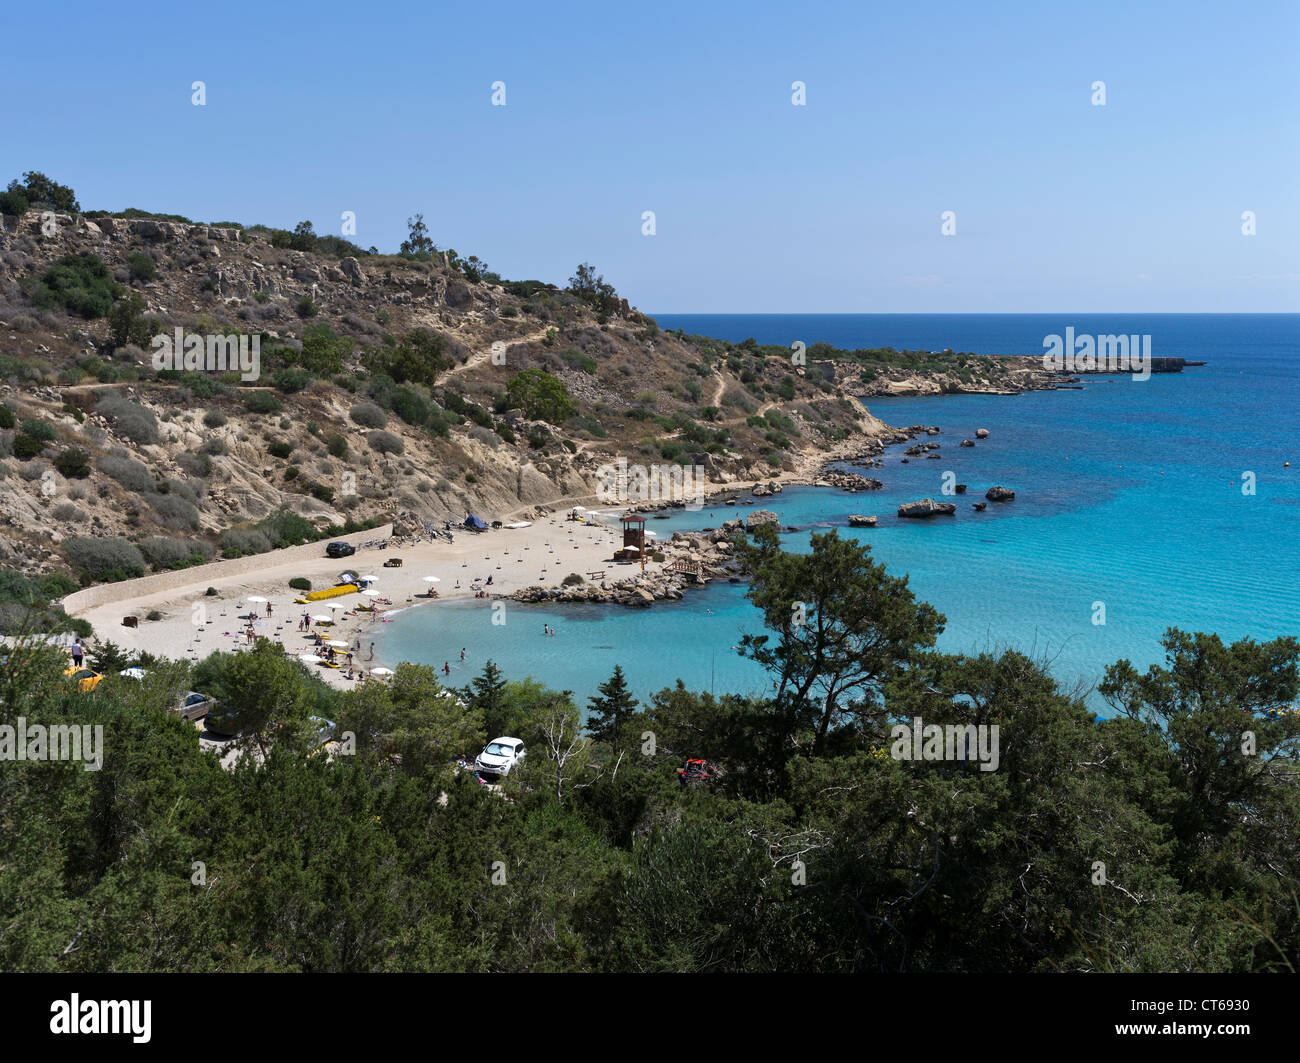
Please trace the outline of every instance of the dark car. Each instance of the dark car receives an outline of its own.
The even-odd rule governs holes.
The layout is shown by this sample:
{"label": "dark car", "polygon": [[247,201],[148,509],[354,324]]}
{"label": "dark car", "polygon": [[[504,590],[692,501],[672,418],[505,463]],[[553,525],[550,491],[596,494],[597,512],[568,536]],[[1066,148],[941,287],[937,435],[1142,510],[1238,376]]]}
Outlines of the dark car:
{"label": "dark car", "polygon": [[355,547],[346,542],[338,541],[329,543],[326,549],[327,557],[336,558],[348,556],[355,554]]}
{"label": "dark car", "polygon": [[238,714],[234,709],[224,706],[218,706],[209,710],[204,720],[205,729],[210,733],[220,736],[236,736],[242,731],[242,725]]}

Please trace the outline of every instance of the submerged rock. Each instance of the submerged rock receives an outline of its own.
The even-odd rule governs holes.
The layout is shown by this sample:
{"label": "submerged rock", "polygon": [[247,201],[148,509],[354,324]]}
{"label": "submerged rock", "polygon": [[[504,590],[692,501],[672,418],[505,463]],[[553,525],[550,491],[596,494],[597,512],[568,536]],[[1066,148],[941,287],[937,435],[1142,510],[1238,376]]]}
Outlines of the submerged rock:
{"label": "submerged rock", "polygon": [[849,515],[848,522],[850,527],[875,527],[877,523],[877,516]]}
{"label": "submerged rock", "polygon": [[1003,502],[1012,500],[1016,497],[1014,490],[1008,489],[1000,485],[990,488],[986,493],[986,498],[991,501]]}

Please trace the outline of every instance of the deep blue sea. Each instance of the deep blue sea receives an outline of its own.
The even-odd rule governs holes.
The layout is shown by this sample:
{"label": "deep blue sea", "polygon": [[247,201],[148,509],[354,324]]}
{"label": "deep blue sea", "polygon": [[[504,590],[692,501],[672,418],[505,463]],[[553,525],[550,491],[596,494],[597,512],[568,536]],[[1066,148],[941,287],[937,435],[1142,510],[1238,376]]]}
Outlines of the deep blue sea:
{"label": "deep blue sea", "polygon": [[[1047,662],[1063,687],[1093,686],[1107,664],[1125,656],[1141,667],[1163,660],[1159,639],[1167,626],[1218,633],[1226,639],[1300,635],[1300,398],[1300,315],[659,315],[660,327],[760,343],[829,342],[835,345],[1041,355],[1044,337],[1073,325],[1076,334],[1151,334],[1153,353],[1207,361],[1208,365],[1136,382],[1127,376],[1085,378],[1085,388],[1020,395],[872,399],[868,408],[887,423],[939,425],[942,460],[901,462],[901,447],[886,454],[882,490],[867,495],[800,487],[759,503],[802,531],[784,536],[787,549],[806,550],[811,527],[834,527],[871,545],[875,556],[948,617],[939,648],[955,653],[1018,647]],[[596,607],[540,608],[510,604],[506,625],[492,625],[484,602],[453,603],[408,611],[388,625],[378,652],[387,660],[444,661],[470,651],[449,682],[466,682],[490,656],[513,678],[532,677],[585,699],[619,662],[641,697],[680,678],[691,688],[757,693],[766,687],[765,673],[733,651],[741,632],[761,627],[741,585],[720,584],[648,610]],[[909,523],[894,516],[899,502],[940,494],[946,470],[970,487],[955,517]],[[676,529],[715,526],[750,507],[713,507],[650,523],[661,537]],[[1015,489],[1016,501],[975,513],[969,505],[996,483]],[[844,528],[849,513],[878,514],[877,529]],[[991,433],[973,449],[957,446],[982,426]],[[541,635],[545,622],[557,629],[555,638]],[[1253,473],[1254,494],[1242,491]]]}

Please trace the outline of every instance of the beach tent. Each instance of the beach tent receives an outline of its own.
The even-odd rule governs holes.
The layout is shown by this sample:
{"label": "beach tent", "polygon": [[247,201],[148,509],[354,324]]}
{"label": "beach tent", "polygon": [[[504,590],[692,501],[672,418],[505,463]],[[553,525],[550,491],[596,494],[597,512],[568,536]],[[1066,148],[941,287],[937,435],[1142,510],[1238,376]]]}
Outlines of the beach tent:
{"label": "beach tent", "polygon": [[471,513],[466,515],[464,523],[464,527],[472,531],[478,532],[487,531],[488,525],[476,515]]}

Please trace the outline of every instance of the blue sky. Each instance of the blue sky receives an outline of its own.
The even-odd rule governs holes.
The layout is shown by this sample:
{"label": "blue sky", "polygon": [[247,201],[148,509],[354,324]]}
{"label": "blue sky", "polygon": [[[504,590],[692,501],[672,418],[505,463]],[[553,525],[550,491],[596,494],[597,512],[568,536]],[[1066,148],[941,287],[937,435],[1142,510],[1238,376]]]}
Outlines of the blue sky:
{"label": "blue sky", "polygon": [[[291,10],[269,3],[22,6],[6,14],[0,81],[10,105],[0,140],[0,181],[34,168],[76,188],[84,209],[137,207],[192,217],[337,231],[342,211],[356,212],[358,244],[396,251],[410,214],[422,212],[438,245],[480,255],[505,277],[566,281],[579,261],[590,261],[635,304],[652,312],[1251,312],[1300,310],[1300,77],[1300,8],[1293,4],[703,3],[322,3]],[[941,236],[941,213],[956,211],[956,236]],[[193,81],[206,82],[207,106],[191,105]],[[492,82],[506,83],[506,107],[491,106]],[[1256,212],[1257,236],[1241,235],[1244,210]],[[806,83],[807,106],[791,105],[793,81]],[[1092,82],[1105,81],[1107,105],[1092,106]],[[644,210],[656,212],[656,235],[641,235]]]}

